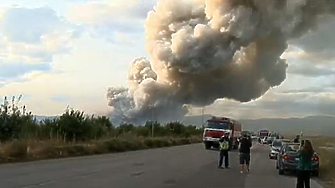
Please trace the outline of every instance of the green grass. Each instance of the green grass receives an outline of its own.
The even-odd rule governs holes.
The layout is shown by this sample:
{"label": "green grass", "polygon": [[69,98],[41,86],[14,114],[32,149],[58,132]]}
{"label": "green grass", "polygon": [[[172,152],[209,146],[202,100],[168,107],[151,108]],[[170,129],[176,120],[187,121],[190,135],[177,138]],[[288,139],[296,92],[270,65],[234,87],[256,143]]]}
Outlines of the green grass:
{"label": "green grass", "polygon": [[317,136],[319,137],[306,137],[306,139],[310,139],[313,143],[314,148],[320,157],[320,177],[325,181],[331,184],[331,188],[335,186],[335,138]]}
{"label": "green grass", "polygon": [[202,142],[201,137],[191,137],[187,138],[173,137],[157,137],[153,138],[135,137],[131,137],[121,137],[81,143],[68,143],[52,141],[38,141],[16,140],[10,143],[0,145],[0,163],[19,162],[46,159],[51,159],[69,157],[102,154],[122,152],[140,150],[154,148],[158,148],[198,143]]}

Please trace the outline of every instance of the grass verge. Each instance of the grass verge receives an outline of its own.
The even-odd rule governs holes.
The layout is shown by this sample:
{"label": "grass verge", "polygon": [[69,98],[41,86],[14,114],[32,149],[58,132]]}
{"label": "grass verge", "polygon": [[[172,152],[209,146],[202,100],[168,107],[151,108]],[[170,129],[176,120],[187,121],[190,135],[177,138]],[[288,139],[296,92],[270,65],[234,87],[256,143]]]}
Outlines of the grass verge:
{"label": "grass verge", "polygon": [[91,155],[113,153],[131,151],[147,149],[154,148],[158,148],[190,144],[203,142],[202,141],[201,137],[180,138],[176,137],[161,137],[155,138],[133,137],[122,137],[118,138],[114,138],[102,140],[83,143],[75,143],[75,144],[53,141],[35,141],[17,140],[7,144],[0,145],[0,163],[21,162],[45,159],[50,159],[70,157]]}
{"label": "grass verge", "polygon": [[335,138],[319,136],[314,136],[316,137],[311,137],[305,138],[311,140],[316,151],[320,157],[320,178],[330,185],[330,187],[335,187]]}

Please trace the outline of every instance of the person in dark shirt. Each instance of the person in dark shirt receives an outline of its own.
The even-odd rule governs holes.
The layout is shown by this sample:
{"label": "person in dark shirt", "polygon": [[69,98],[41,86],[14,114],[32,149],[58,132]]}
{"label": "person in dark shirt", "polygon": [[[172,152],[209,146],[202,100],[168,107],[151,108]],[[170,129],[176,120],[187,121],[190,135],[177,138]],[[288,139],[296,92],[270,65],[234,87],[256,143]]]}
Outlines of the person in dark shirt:
{"label": "person in dark shirt", "polygon": [[300,143],[300,136],[298,135],[296,135],[295,139],[292,141],[295,143]]}
{"label": "person in dark shirt", "polygon": [[249,173],[250,169],[249,167],[250,163],[250,148],[252,147],[252,143],[251,139],[246,136],[248,135],[243,135],[242,139],[240,141],[239,153],[239,157],[241,168],[241,173],[243,173],[245,168]]}

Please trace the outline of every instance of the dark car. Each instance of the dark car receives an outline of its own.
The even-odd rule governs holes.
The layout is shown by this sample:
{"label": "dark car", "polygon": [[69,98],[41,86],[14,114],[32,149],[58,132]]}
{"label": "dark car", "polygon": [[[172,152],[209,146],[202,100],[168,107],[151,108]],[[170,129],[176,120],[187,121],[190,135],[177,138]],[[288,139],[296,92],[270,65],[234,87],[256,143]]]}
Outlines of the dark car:
{"label": "dark car", "polygon": [[[300,144],[296,143],[284,143],[277,157],[276,168],[277,168],[280,175],[284,174],[287,171],[296,171],[299,159],[298,154]],[[314,175],[317,176],[319,175],[319,157],[315,152],[314,154],[311,160],[312,160],[312,170]]]}

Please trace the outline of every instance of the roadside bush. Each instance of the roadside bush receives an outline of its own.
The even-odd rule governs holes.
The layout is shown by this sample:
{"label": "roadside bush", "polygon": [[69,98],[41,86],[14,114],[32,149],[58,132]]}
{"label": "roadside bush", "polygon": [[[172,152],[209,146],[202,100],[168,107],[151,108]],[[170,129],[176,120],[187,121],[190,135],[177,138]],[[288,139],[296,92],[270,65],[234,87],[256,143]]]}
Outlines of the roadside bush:
{"label": "roadside bush", "polygon": [[149,148],[153,148],[155,145],[155,143],[153,139],[152,138],[148,138],[144,140],[144,144]]}
{"label": "roadside bush", "polygon": [[51,145],[43,147],[39,153],[41,158],[55,158],[59,156],[59,152],[54,145]]}
{"label": "roadside bush", "polygon": [[191,144],[191,143],[190,139],[184,138],[183,139],[182,137],[181,142],[183,145],[190,144]]}
{"label": "roadside bush", "polygon": [[[37,122],[31,112],[27,112],[26,106],[21,107],[18,105],[22,96],[17,97],[19,98],[13,97],[10,103],[6,96],[3,103],[0,107],[0,141],[4,142],[16,139],[37,140],[54,140],[68,142],[72,142],[98,140],[104,138],[122,137],[125,135],[144,137],[148,137],[152,135],[152,126],[153,128],[154,137],[184,137],[189,138],[193,136],[201,136],[203,130],[193,126],[186,126],[179,122],[173,122],[163,125],[155,121],[149,121],[143,126],[135,126],[134,124],[124,123],[117,127],[115,127],[106,116],[86,116],[83,111],[70,109],[68,107],[61,116],[57,118],[53,118],[45,119],[40,122]],[[162,144],[167,146],[167,143]]]}
{"label": "roadside bush", "polygon": [[21,130],[26,135],[28,135],[32,133],[36,133],[36,123],[30,111],[28,113],[25,106],[21,107],[17,106],[20,101],[22,97],[22,95],[20,95],[17,99],[14,95],[10,103],[7,98],[7,97],[4,98],[4,102],[3,103],[0,107],[0,140],[2,141],[6,141],[14,139],[19,139],[21,135]]}
{"label": "roadside bush", "polygon": [[28,143],[26,141],[22,141],[14,140],[12,144],[6,147],[6,151],[5,151],[8,155],[9,157],[19,159],[23,159],[27,157],[27,155]]}
{"label": "roadside bush", "polygon": [[107,145],[108,151],[111,152],[122,152],[127,151],[127,145],[128,147],[127,143],[123,142],[121,142],[121,141],[117,139],[113,139],[105,142]]}
{"label": "roadside bush", "polygon": [[134,132],[135,135],[138,136],[143,137],[147,137],[151,135],[151,128],[149,128],[146,126],[138,126]]}
{"label": "roadside bush", "polygon": [[80,155],[86,154],[85,147],[86,146],[80,145],[68,145],[70,146],[65,146],[64,149],[65,153],[71,156]]}
{"label": "roadside bush", "polygon": [[94,143],[90,148],[91,152],[94,154],[100,154],[107,153],[108,151],[108,145],[104,142],[106,141],[98,141]]}
{"label": "roadside bush", "polygon": [[[0,150],[0,163],[2,163],[6,161],[6,157],[7,158],[2,150]],[[0,147],[0,149],[1,149],[1,148]]]}
{"label": "roadside bush", "polygon": [[160,139],[153,139],[153,147],[155,148],[159,148],[163,147],[163,141]]}

